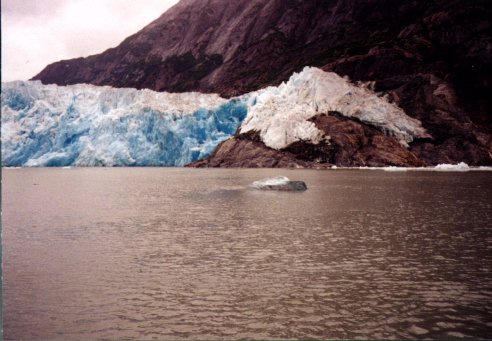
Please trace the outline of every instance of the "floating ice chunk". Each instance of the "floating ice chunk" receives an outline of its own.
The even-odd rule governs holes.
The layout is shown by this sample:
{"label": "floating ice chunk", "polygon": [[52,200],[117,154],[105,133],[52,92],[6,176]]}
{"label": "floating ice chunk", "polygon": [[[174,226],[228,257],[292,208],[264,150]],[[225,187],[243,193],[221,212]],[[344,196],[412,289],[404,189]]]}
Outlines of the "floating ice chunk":
{"label": "floating ice chunk", "polygon": [[267,178],[256,181],[251,184],[251,187],[255,187],[270,186],[275,186],[287,184],[290,181],[288,177],[282,176],[277,176],[279,177]]}
{"label": "floating ice chunk", "polygon": [[389,166],[387,167],[383,167],[384,172],[385,171],[396,172],[406,171],[409,169],[406,167]]}
{"label": "floating ice chunk", "polygon": [[271,178],[267,178],[253,182],[250,186],[252,188],[266,190],[272,190],[293,191],[303,191],[307,189],[306,184],[302,181],[292,181],[287,178],[288,177],[282,176]]}
{"label": "floating ice chunk", "polygon": [[471,169],[470,168],[466,163],[462,162],[461,162],[457,164],[440,164],[434,167],[435,170],[440,171],[468,171]]}

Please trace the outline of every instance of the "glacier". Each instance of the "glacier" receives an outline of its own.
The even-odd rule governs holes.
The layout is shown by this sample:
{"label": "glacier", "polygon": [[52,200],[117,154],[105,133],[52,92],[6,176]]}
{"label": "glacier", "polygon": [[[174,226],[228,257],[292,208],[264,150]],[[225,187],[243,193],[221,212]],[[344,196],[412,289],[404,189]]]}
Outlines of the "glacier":
{"label": "glacier", "polygon": [[406,115],[403,110],[365,87],[353,84],[336,74],[307,66],[301,72],[293,74],[288,81],[276,87],[270,87],[229,99],[222,98],[216,94],[186,93],[162,93],[151,91],[82,84],[66,86],[44,85],[37,81],[19,81],[2,83],[1,100],[1,117],[2,165],[12,167],[59,166],[181,166],[210,155],[218,144],[237,133],[258,132],[265,145],[274,149],[281,149],[297,141],[308,141],[314,144],[324,141],[329,143],[330,137],[323,134],[309,119],[319,114],[335,111],[343,115],[373,126],[396,138],[404,147],[415,138],[429,137],[419,121]]}
{"label": "glacier", "polygon": [[2,83],[2,165],[7,166],[180,166],[209,155],[219,143],[234,134],[247,113],[247,104],[239,99],[226,100],[215,94],[186,93],[180,94],[160,93],[148,90],[124,89],[86,85],[59,86],[53,85],[43,85],[38,81]]}
{"label": "glacier", "polygon": [[293,74],[288,81],[277,87],[269,87],[255,92],[251,100],[254,105],[250,105],[247,117],[240,127],[242,133],[253,131],[259,132],[262,140],[266,145],[274,149],[282,149],[297,141],[305,141],[317,144],[323,141],[329,142],[329,136],[325,136],[309,119],[319,114],[326,113],[333,111],[376,127],[395,138],[405,147],[416,138],[430,137],[422,126],[419,120],[409,117],[402,109],[365,87],[356,85],[332,72],[326,72],[316,67],[305,67],[301,72]]}

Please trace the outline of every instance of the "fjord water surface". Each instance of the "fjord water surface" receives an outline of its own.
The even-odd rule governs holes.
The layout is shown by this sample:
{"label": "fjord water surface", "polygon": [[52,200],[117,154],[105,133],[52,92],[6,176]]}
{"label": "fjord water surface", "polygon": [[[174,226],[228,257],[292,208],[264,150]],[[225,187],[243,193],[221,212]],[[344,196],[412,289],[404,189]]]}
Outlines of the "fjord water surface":
{"label": "fjord water surface", "polygon": [[[2,186],[4,339],[9,340],[59,339],[220,339],[435,338],[490,337],[492,328],[492,172],[445,173],[423,172],[276,170],[205,170],[174,168],[47,168],[41,169],[4,169]],[[308,191],[296,193],[251,190],[246,185],[260,178],[280,175],[307,182]]]}

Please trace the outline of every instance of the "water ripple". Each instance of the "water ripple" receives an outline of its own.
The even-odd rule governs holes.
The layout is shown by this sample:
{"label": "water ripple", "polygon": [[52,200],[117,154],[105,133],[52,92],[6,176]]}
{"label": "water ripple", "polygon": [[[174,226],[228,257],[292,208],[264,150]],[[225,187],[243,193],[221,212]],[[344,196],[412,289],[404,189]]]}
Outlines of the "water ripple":
{"label": "water ripple", "polygon": [[247,184],[259,178],[277,175],[276,170],[98,169],[23,169],[4,171],[4,238],[4,323],[6,340],[65,339],[249,339],[487,338],[492,327],[492,212],[492,175],[485,173],[439,174],[412,172],[397,174],[374,171],[289,171],[289,177],[303,179],[308,183],[309,191],[295,194],[246,190]]}

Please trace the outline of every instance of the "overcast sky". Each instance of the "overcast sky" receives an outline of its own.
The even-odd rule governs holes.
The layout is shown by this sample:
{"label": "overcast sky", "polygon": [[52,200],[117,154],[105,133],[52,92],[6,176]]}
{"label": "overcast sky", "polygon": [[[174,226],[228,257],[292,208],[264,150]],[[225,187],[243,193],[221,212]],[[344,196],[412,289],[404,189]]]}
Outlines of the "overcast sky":
{"label": "overcast sky", "polygon": [[139,30],[158,17],[179,0],[24,0],[1,0],[2,50],[2,81],[21,80],[26,80],[34,76],[50,63],[69,58],[82,57],[102,52],[107,49],[118,45],[123,39]]}

